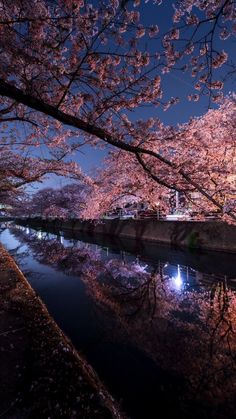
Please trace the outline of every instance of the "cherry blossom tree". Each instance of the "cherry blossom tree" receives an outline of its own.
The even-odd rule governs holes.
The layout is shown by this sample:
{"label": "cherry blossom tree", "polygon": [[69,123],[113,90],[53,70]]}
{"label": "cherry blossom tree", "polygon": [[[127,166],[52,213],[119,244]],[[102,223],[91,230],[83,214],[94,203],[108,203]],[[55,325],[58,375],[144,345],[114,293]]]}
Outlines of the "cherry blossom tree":
{"label": "cherry blossom tree", "polygon": [[[129,202],[145,201],[157,208],[168,210],[170,189],[177,190],[184,194],[187,202],[186,206],[203,215],[211,211],[218,210],[218,216],[225,220],[235,219],[236,209],[236,176],[235,172],[236,162],[236,107],[235,96],[226,99],[218,110],[209,110],[203,117],[192,119],[189,123],[179,126],[173,134],[173,127],[165,127],[158,121],[151,120],[147,129],[141,120],[134,124],[129,123],[129,128],[137,139],[138,146],[147,149],[151,154],[134,154],[121,151],[111,152],[104,164],[105,168],[99,172],[93,194],[85,212],[87,218],[95,217],[112,208],[124,205]],[[155,158],[156,153],[163,157],[161,162]],[[126,130],[127,120],[125,116],[122,122]],[[139,169],[140,164],[144,167],[141,173]],[[143,131],[140,137],[139,131]],[[189,150],[188,144],[192,144]]]}
{"label": "cherry blossom tree", "polygon": [[14,208],[12,212],[17,216],[28,215],[29,217],[34,216],[39,216],[45,218],[52,217],[69,219],[68,218],[80,217],[81,213],[84,209],[88,196],[91,192],[91,183],[89,178],[84,177],[80,182],[66,185],[60,189],[46,188],[40,190],[32,195],[32,196],[25,199],[21,199],[14,203]]}
{"label": "cherry blossom tree", "polygon": [[36,157],[31,157],[25,154],[13,152],[10,147],[5,145],[6,146],[1,147],[0,162],[0,197],[1,203],[16,204],[15,198],[16,200],[19,194],[22,195],[24,187],[28,184],[34,182],[40,182],[47,174],[52,173],[60,175],[64,174],[66,176],[76,179],[82,179],[83,176],[79,168],[73,163],[65,163],[59,159],[48,159]]}
{"label": "cherry blossom tree", "polygon": [[[55,1],[39,0],[31,1],[27,0],[12,2],[3,0],[0,9],[1,52],[0,83],[1,106],[0,111],[2,126],[7,134],[7,142],[12,141],[9,136],[9,127],[13,124],[15,129],[23,124],[28,133],[21,147],[38,146],[42,142],[62,156],[85,143],[96,145],[102,142],[119,148],[137,159],[140,174],[142,168],[159,185],[178,190],[184,183],[184,190],[195,191],[203,197],[204,203],[223,212],[224,205],[220,196],[208,190],[208,183],[200,184],[196,175],[199,165],[193,175],[180,162],[187,160],[195,165],[196,159],[191,158],[196,142],[188,130],[179,131],[169,127],[158,126],[154,134],[152,128],[157,123],[150,119],[137,124],[132,122],[129,113],[140,106],[147,105],[168,107],[178,102],[179,98],[165,98],[162,89],[162,80],[169,71],[180,70],[193,77],[196,93],[189,92],[189,99],[199,100],[199,93],[208,94],[214,103],[222,99],[223,79],[228,75],[235,76],[234,63],[229,59],[227,51],[231,39],[235,34],[235,5],[233,0],[203,1],[184,0],[175,4],[172,25],[164,33],[159,22],[147,26],[143,21],[139,1],[107,1],[87,4],[80,0]],[[157,152],[150,143],[153,136],[162,143],[165,152],[169,139],[173,139],[175,159],[163,154],[161,146]],[[156,162],[162,172],[167,172],[167,180],[150,170],[150,160]],[[161,18],[164,5],[159,5],[154,2]],[[181,140],[186,135],[187,150],[183,148]],[[230,220],[236,218],[230,209],[228,213]],[[143,144],[147,132],[150,141]],[[150,7],[150,2],[143,7]],[[206,164],[203,158],[202,167]]]}

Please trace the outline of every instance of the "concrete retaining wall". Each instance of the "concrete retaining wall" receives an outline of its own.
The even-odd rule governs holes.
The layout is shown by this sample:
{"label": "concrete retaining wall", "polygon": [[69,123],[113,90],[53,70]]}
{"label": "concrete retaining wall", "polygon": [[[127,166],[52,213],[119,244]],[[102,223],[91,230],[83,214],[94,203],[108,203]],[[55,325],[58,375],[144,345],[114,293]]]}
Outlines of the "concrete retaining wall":
{"label": "concrete retaining wall", "polygon": [[[214,221],[208,222],[176,221],[139,220],[121,220],[117,219],[111,220],[100,220],[100,222],[72,220],[64,222],[60,220],[49,221],[37,219],[33,221],[34,224],[44,227],[48,226],[63,229],[69,229],[75,231],[79,231],[90,234],[98,234],[130,238],[140,240],[146,240],[187,247],[191,249],[204,249],[236,253],[236,227],[228,224]],[[30,222],[32,224],[32,219]]]}

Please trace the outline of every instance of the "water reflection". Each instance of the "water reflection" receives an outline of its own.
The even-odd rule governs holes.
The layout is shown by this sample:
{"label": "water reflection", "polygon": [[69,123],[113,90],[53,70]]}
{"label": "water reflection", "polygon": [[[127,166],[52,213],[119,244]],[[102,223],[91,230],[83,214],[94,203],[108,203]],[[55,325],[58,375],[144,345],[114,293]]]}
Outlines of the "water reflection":
{"label": "water reflection", "polygon": [[183,287],[183,280],[181,276],[180,265],[177,265],[177,275],[173,277],[172,277],[174,285],[174,287],[178,290],[182,289]]}
{"label": "water reflection", "polygon": [[[120,260],[122,265],[131,264],[137,270],[144,273],[147,272],[151,273],[154,269],[163,277],[168,277],[176,291],[193,288],[197,288],[201,286],[211,286],[218,282],[222,282],[227,283],[230,288],[235,288],[236,282],[236,266],[235,269],[235,278],[230,274],[229,276],[218,273],[211,273],[199,271],[193,267],[167,261],[159,260],[156,254],[156,258],[148,259],[139,255],[135,255],[118,248],[113,248],[106,246],[100,246],[94,243],[88,243],[84,241],[73,238],[64,238],[63,232],[53,233],[48,232],[18,225],[11,229],[15,237],[19,237],[26,242],[31,243],[31,250],[35,250],[35,256],[42,259],[41,262],[50,264],[50,257],[47,256],[47,250],[44,258],[42,251],[39,252],[40,245],[35,238],[43,242],[43,247],[53,253],[53,247],[57,254],[58,260],[62,259],[60,249],[68,248],[68,259],[70,254],[87,249],[93,259],[93,253],[99,255],[99,258],[104,261],[115,260]],[[77,269],[75,261],[73,259],[73,265],[69,271],[76,273]],[[60,265],[60,269],[64,268]],[[132,269],[130,265],[128,269]]]}
{"label": "water reflection", "polygon": [[[164,370],[169,378],[166,383],[164,379],[155,388],[154,403],[155,397],[175,399],[182,412],[181,418],[196,418],[204,412],[205,418],[235,418],[236,396],[236,296],[233,279],[226,276],[200,272],[191,267],[157,260],[148,263],[139,256],[124,251],[110,250],[108,246],[103,247],[70,238],[61,240],[62,236],[19,226],[10,230],[19,242],[27,244],[29,251],[37,261],[67,275],[78,275],[86,286],[86,291],[104,318],[104,333],[109,333],[108,342],[125,342],[131,344],[148,357],[155,365]],[[143,417],[132,407],[133,417]],[[107,327],[113,317],[116,327]],[[170,388],[169,381],[176,384]],[[178,410],[175,415],[172,411],[172,417],[177,417]]]}

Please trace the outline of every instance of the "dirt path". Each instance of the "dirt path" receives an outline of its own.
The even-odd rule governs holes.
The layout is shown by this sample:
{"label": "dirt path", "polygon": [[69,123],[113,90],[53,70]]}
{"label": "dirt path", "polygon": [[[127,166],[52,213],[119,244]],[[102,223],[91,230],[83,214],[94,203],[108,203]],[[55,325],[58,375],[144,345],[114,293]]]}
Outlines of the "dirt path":
{"label": "dirt path", "polygon": [[74,418],[85,419],[99,418],[103,419],[114,418],[124,418],[116,404],[92,369],[74,348],[70,341],[62,332],[50,316],[45,306],[35,293],[9,254],[0,245],[0,387],[0,418],[17,419],[33,418],[31,419],[51,419],[63,418],[70,419]]}

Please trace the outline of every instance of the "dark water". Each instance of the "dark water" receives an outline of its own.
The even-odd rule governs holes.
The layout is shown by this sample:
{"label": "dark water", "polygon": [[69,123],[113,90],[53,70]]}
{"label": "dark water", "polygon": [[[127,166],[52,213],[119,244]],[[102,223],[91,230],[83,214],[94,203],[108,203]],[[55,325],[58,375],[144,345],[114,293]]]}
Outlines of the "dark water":
{"label": "dark water", "polygon": [[112,393],[121,404],[124,411],[132,418],[199,418],[234,418],[236,405],[236,296],[234,291],[236,283],[235,255],[216,253],[192,253],[148,243],[88,236],[73,236],[69,233],[41,232],[27,227],[13,226],[2,230],[0,240],[10,250],[33,287],[39,294],[58,324],[71,339],[76,347],[88,360]]}

